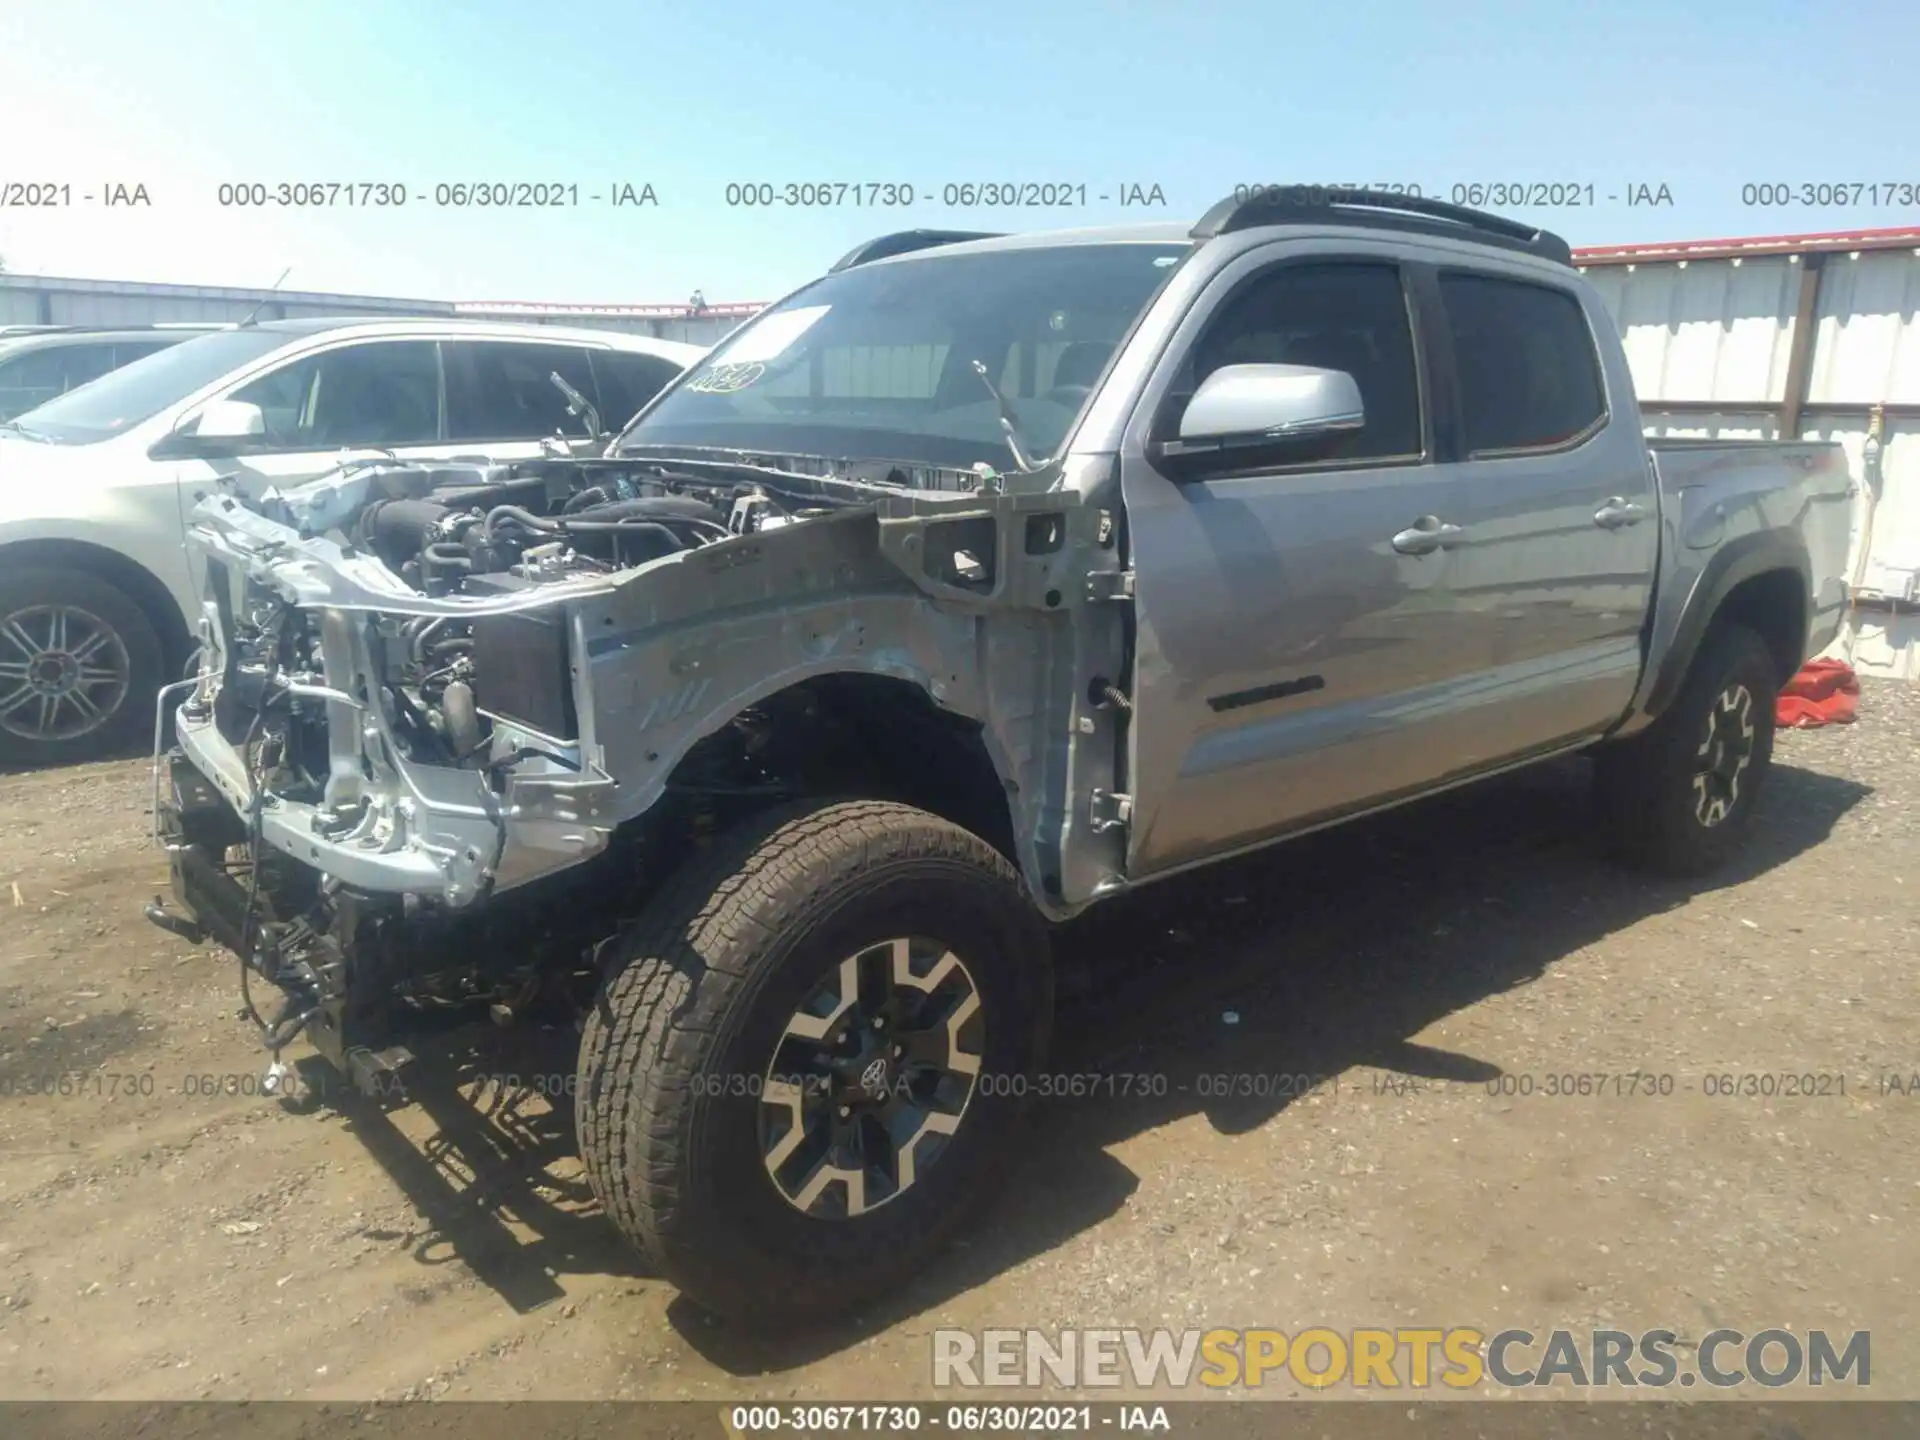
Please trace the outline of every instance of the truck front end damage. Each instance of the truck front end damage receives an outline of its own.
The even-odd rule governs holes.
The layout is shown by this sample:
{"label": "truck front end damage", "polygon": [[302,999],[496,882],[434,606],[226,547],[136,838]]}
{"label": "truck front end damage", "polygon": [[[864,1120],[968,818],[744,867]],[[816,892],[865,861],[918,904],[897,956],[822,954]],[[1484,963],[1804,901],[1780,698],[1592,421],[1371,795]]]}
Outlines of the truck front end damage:
{"label": "truck front end damage", "polygon": [[[488,1009],[503,1022],[547,999],[582,1005],[593,994],[597,949],[641,908],[658,877],[736,815],[792,795],[826,792],[916,726],[918,754],[948,746],[952,811],[991,800],[976,823],[1026,837],[1060,827],[1041,772],[1062,762],[1032,737],[1069,728],[1078,620],[1059,601],[1072,567],[1085,571],[1096,520],[1061,490],[927,489],[768,469],[755,464],[549,460],[508,465],[363,464],[257,502],[226,491],[202,498],[190,517],[189,542],[205,571],[201,671],[174,715],[175,747],[156,759],[156,826],[171,860],[173,903],[149,908],[156,924],[228,947],[281,998],[271,1015],[246,1002],[274,1056],[297,1035],[364,1088],[409,1060],[406,1039],[432,1015]],[[1060,889],[1058,852],[1032,851],[1035,888]]]}

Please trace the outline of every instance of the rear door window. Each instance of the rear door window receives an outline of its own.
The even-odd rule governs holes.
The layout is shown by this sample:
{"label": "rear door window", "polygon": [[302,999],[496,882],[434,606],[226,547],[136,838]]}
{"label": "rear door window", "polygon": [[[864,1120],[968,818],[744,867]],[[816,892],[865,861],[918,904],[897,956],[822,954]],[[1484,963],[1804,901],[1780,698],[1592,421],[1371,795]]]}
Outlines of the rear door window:
{"label": "rear door window", "polygon": [[586,439],[588,432],[585,418],[569,415],[567,398],[551,378],[556,372],[590,401],[597,395],[594,372],[585,347],[506,341],[462,341],[443,344],[447,366],[449,438],[457,442],[525,442],[556,435]]}
{"label": "rear door window", "polygon": [[1438,278],[1458,377],[1465,447],[1470,456],[1558,448],[1574,443],[1600,428],[1606,416],[1605,388],[1593,336],[1580,301],[1564,290],[1491,275],[1444,271]]}

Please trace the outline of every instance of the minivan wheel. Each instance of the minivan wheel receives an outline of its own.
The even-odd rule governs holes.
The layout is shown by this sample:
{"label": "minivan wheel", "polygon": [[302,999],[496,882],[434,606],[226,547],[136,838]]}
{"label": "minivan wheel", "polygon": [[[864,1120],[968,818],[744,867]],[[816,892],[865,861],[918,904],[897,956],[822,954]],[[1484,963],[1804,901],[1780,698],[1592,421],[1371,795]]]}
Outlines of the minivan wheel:
{"label": "minivan wheel", "polygon": [[616,1224],[687,1298],[720,1315],[774,1326],[841,1313],[902,1283],[934,1256],[989,1192],[1015,1152],[1026,1077],[1041,1055],[1052,1010],[1047,931],[1012,866],[986,842],[937,816],[893,802],[814,802],[751,820],[670,881],[617,945],[617,956],[584,1030],[577,1097],[581,1152],[592,1186]]}
{"label": "minivan wheel", "polygon": [[1601,752],[1595,770],[1597,804],[1618,854],[1643,868],[1681,876],[1701,875],[1725,862],[1744,839],[1772,756],[1777,696],[1783,682],[1771,653],[1759,634],[1742,625],[1727,622],[1707,636],[1672,707],[1639,737]]}
{"label": "minivan wheel", "polygon": [[0,577],[0,762],[22,767],[74,763],[126,752],[150,730],[162,669],[159,641],[151,623],[132,600],[112,584],[86,572],[34,568]]}

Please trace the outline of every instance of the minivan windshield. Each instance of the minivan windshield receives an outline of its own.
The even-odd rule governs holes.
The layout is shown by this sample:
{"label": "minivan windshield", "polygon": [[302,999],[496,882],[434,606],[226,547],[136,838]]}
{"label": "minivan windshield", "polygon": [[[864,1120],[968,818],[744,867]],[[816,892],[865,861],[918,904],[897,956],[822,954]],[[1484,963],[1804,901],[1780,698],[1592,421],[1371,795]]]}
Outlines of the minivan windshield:
{"label": "minivan windshield", "polygon": [[993,390],[1009,402],[1023,447],[1038,461],[1056,452],[1120,341],[1190,247],[1184,243],[1126,241],[1025,246],[870,263],[827,276],[758,316],[729,338],[621,435],[615,451],[714,448],[768,454],[911,462],[935,467],[1015,467]]}
{"label": "minivan windshield", "polygon": [[17,417],[12,427],[26,438],[60,444],[89,444],[113,438],[236,369],[291,342],[295,336],[252,328],[214,332],[175,344],[82,385]]}

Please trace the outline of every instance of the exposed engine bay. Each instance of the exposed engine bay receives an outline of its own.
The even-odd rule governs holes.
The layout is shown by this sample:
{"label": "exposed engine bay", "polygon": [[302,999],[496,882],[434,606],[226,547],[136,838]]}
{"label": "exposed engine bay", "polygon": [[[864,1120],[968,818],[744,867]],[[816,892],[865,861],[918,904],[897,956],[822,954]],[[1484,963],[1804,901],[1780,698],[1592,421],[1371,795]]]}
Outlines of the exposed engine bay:
{"label": "exposed engine bay", "polygon": [[[189,542],[205,567],[201,670],[173,715],[179,749],[156,775],[156,825],[171,857],[178,914],[156,900],[148,916],[183,936],[218,939],[286,997],[275,1019],[250,1010],[275,1054],[298,1033],[356,1079],[405,1059],[388,1044],[391,1012],[490,1006],[507,1017],[582,966],[657,878],[718,827],[765,804],[944,757],[937,776],[900,777],[953,788],[952,808],[1003,790],[977,742],[976,702],[947,685],[978,661],[976,622],[929,607],[928,594],[1004,595],[999,509],[1045,510],[1017,532],[1041,543],[1021,593],[1033,607],[1058,604],[1065,521],[1045,496],[951,493],[738,463],[553,459],[499,464],[360,463],[258,500],[224,489],[201,498],[189,518]],[[856,672],[883,659],[894,680],[879,692]],[[891,513],[895,549],[876,522]]]}
{"label": "exposed engine bay", "polygon": [[[522,464],[425,467],[379,465],[320,481],[258,504],[259,516],[302,533],[333,537],[345,559],[370,555],[409,591],[425,599],[452,602],[438,612],[396,617],[378,664],[397,749],[406,760],[456,767],[496,767],[524,756],[526,735],[505,752],[488,749],[499,718],[552,741],[577,739],[562,608],[530,606],[590,589],[595,581],[680,553],[833,512],[834,503],[802,506],[773,499],[761,486],[664,480],[634,466],[539,460]],[[324,671],[320,615],[302,608],[270,604],[262,614],[256,593],[251,614],[234,613],[221,696],[231,716],[259,714],[261,701],[276,684],[296,697]],[[269,766],[281,794],[321,797],[329,770],[295,726],[281,736]]]}
{"label": "exposed engine bay", "polygon": [[[779,499],[759,484],[662,476],[637,465],[555,460],[495,465],[362,464],[255,502],[220,493],[202,500],[193,532],[209,566],[202,673],[177,718],[183,750],[162,815],[193,918],[155,917],[222,939],[287,997],[279,1018],[259,1021],[273,1051],[304,1031],[344,1069],[373,1063],[383,1007],[519,1006],[534,996],[554,950],[577,951],[609,926],[605,894],[560,920],[566,891],[600,872],[568,873],[513,904],[470,909],[478,898],[604,849],[614,826],[600,799],[613,787],[582,740],[567,601],[602,592],[612,577],[692,551],[849,508],[859,491],[799,476]],[[709,746],[718,792],[750,791],[765,778],[742,770],[749,748],[742,725]],[[665,806],[655,836],[686,822]]]}

